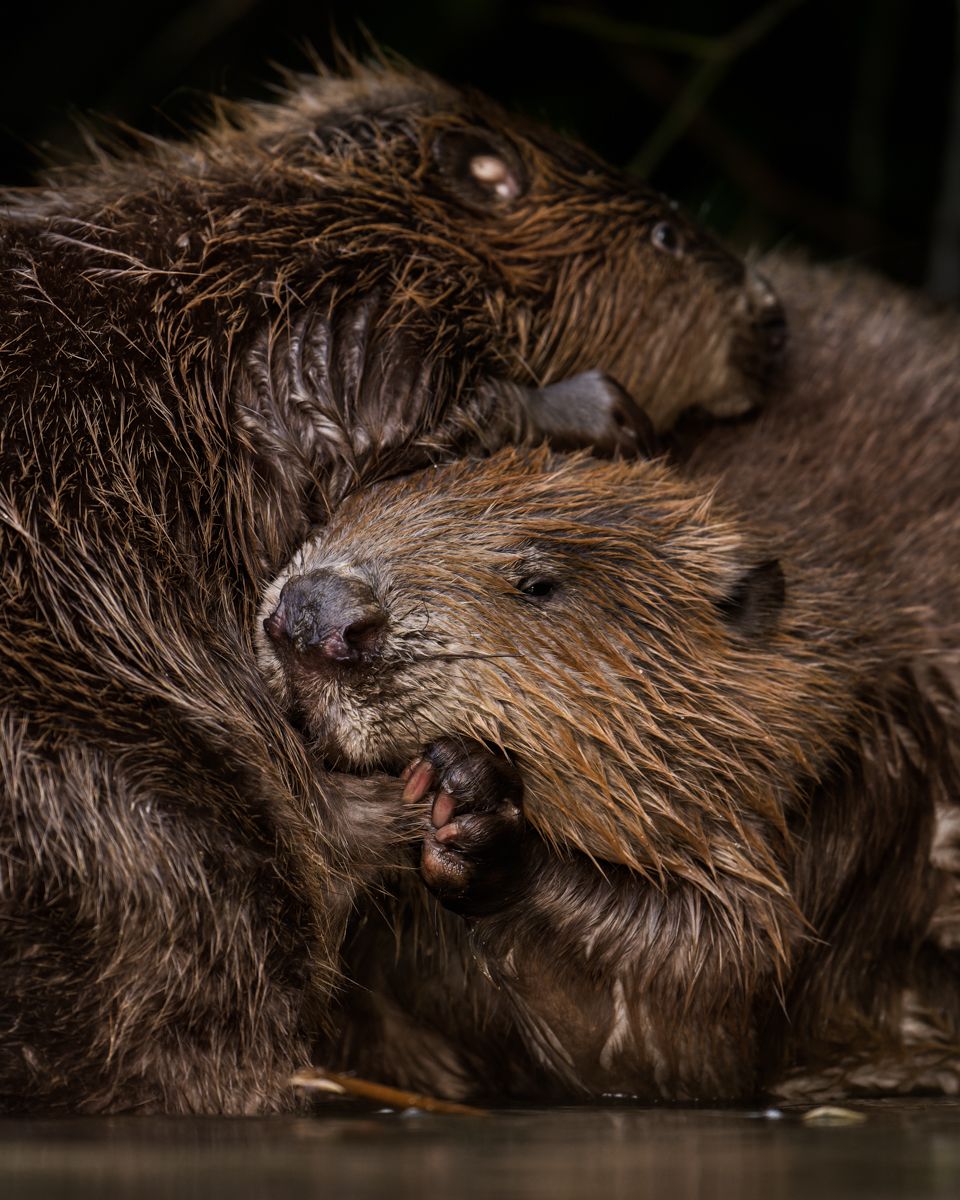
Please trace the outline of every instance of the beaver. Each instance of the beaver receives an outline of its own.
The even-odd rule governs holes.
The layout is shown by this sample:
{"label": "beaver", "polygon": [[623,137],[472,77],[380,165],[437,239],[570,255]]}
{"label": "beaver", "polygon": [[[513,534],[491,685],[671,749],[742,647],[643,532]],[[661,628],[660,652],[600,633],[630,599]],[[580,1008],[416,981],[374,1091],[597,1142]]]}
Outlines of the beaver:
{"label": "beaver", "polygon": [[[0,197],[0,371],[5,409],[0,438],[2,772],[0,934],[5,972],[0,1008],[0,1109],[249,1113],[291,1106],[285,1078],[310,1058],[311,1036],[325,1021],[350,907],[407,834],[397,782],[319,774],[257,671],[249,632],[261,589],[344,489],[438,459],[548,432],[558,445],[595,440],[630,447],[631,407],[593,368],[619,373],[660,427],[693,400],[722,415],[758,404],[776,376],[785,332],[772,288],[650,189],[625,180],[585,150],[416,72],[378,66],[294,81],[277,104],[223,107],[210,129],[183,143],[148,142],[100,150],[92,163]],[[695,361],[696,390],[671,380]]]}
{"label": "beaver", "polygon": [[402,876],[393,913],[363,912],[345,954],[356,984],[332,1060],[448,1094],[571,1100],[614,1093],[661,1099],[825,1098],[860,1093],[960,1090],[958,712],[960,349],[956,316],[926,313],[914,298],[871,279],[784,261],[774,275],[801,360],[755,421],[676,440],[674,463],[605,464],[508,450],[483,463],[462,462],[353,496],[264,593],[261,657],[268,679],[326,760],[357,771],[407,768],[407,800],[431,799],[420,875],[456,917],[432,925]]}

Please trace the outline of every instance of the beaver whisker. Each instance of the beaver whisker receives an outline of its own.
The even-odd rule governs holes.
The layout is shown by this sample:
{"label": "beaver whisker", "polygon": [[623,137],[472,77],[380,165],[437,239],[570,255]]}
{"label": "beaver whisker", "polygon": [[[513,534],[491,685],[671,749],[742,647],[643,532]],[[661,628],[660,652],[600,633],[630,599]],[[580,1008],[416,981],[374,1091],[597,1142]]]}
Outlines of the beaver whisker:
{"label": "beaver whisker", "polygon": [[419,655],[416,661],[423,662],[472,660],[490,660],[514,658],[521,659],[527,656],[519,652],[512,653],[449,652],[430,655]]}

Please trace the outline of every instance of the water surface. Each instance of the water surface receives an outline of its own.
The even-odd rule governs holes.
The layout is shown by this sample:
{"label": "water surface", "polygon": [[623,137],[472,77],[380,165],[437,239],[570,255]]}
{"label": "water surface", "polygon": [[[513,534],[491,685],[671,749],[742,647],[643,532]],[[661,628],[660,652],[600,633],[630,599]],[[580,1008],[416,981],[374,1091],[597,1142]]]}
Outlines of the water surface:
{"label": "water surface", "polygon": [[311,1118],[204,1119],[108,1118],[0,1121],[0,1196],[5,1200],[83,1200],[104,1196],[230,1200],[355,1197],[359,1200],[475,1200],[662,1197],[666,1200],[838,1200],[842,1198],[952,1200],[960,1199],[960,1101],[867,1102],[853,1106],[868,1118],[861,1124],[823,1127],[803,1123],[799,1112],[765,1113],[760,1110],[593,1108],[502,1112],[479,1118],[390,1113],[338,1106]]}

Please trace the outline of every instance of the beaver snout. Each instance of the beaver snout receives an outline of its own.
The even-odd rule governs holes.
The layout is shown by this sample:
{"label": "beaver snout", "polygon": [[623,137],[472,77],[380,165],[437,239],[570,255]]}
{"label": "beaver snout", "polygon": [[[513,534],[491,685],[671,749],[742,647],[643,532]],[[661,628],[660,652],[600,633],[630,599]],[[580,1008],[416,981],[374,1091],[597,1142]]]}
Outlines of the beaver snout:
{"label": "beaver snout", "polygon": [[780,300],[770,283],[760,274],[754,271],[748,271],[746,279],[746,301],[749,320],[764,342],[765,352],[771,360],[780,361],[786,346],[788,331],[786,316]]}
{"label": "beaver snout", "polygon": [[376,654],[386,619],[370,587],[358,579],[341,576],[330,570],[318,570],[290,578],[284,585],[276,608],[263,622],[264,633],[280,652],[298,654],[317,666],[356,664]]}
{"label": "beaver snout", "polygon": [[742,294],[737,307],[740,328],[731,345],[731,360],[741,377],[751,385],[753,403],[761,402],[768,390],[775,385],[781,376],[784,365],[788,340],[788,324],[784,309],[774,289],[761,274],[748,269],[744,279]]}

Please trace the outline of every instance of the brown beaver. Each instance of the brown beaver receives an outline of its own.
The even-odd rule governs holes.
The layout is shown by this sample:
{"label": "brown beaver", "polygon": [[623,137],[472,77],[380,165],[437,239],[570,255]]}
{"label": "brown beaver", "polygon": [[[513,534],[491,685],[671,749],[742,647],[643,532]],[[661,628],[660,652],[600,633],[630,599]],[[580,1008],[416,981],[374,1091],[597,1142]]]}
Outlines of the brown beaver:
{"label": "brown beaver", "polygon": [[[358,982],[337,1054],[356,1068],[452,1093],[559,1098],[615,1093],[675,1099],[742,1098],[768,1090],[795,1097],[926,1090],[957,1092],[960,1081],[957,626],[960,599],[959,342],[956,317],[925,314],[913,298],[875,282],[783,262],[774,274],[802,352],[796,373],[753,423],[704,434],[678,471],[663,464],[610,465],[505,452],[485,463],[462,463],[352,497],[266,593],[262,653],[274,685],[329,759],[354,769],[397,768],[438,737],[407,783],[410,800],[437,789],[423,855],[423,878],[468,924],[446,921],[442,943],[414,906],[395,912],[396,934],[371,910],[357,926],[346,959]],[[506,750],[512,767],[483,747]]]}
{"label": "brown beaver", "polygon": [[780,357],[784,327],[771,289],[649,189],[628,182],[580,148],[420,75],[373,68],[346,79],[301,79],[279,105],[237,108],[196,139],[113,153],[0,200],[0,371],[5,409],[0,436],[0,534],[4,595],[0,626],[3,893],[0,899],[0,1108],[250,1112],[291,1104],[283,1083],[322,1020],[352,899],[400,831],[396,783],[320,776],[256,671],[249,632],[260,590],[342,488],[445,455],[546,430],[558,439],[623,441],[624,403],[594,375],[559,392],[540,389],[590,367],[619,371],[661,425],[693,399],[720,413],[740,410],[760,399]]}

